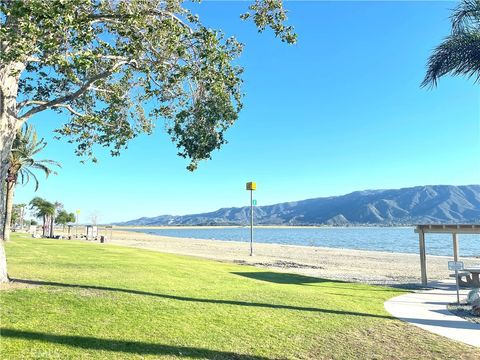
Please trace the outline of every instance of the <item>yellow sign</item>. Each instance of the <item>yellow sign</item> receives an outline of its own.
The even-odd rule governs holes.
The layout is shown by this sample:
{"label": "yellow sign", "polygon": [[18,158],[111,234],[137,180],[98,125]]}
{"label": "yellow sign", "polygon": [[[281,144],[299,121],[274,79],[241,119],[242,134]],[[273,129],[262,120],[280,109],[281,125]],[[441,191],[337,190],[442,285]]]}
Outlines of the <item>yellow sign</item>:
{"label": "yellow sign", "polygon": [[256,183],[254,182],[247,182],[246,185],[246,190],[256,190]]}
{"label": "yellow sign", "polygon": [[76,212],[77,215],[80,214],[80,209],[77,209]]}

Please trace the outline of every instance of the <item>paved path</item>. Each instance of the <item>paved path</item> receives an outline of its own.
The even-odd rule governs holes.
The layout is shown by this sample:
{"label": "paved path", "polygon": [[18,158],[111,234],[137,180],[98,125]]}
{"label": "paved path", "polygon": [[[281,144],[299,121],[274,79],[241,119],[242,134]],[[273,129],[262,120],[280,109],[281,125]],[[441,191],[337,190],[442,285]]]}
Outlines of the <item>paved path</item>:
{"label": "paved path", "polygon": [[[474,346],[480,347],[480,325],[465,320],[450,313],[447,309],[447,304],[456,302],[456,297],[455,282],[445,281],[432,284],[433,289],[419,291],[399,296],[388,300],[385,304],[386,310],[394,316],[402,320],[434,333]],[[460,299],[464,299],[469,291],[462,289]]]}

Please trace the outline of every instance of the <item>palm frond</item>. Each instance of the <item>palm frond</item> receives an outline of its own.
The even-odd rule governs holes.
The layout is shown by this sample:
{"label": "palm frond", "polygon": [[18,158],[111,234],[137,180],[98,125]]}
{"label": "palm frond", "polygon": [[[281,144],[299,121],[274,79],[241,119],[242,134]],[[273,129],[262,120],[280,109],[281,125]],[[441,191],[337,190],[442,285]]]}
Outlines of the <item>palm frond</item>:
{"label": "palm frond", "polygon": [[32,147],[31,154],[34,155],[42,151],[47,145],[43,138],[40,141],[36,142],[32,142]]}
{"label": "palm frond", "polygon": [[26,169],[20,169],[19,173],[21,180],[20,184],[24,185],[28,184],[30,180],[30,176],[29,173],[24,170]]}
{"label": "palm frond", "polygon": [[36,161],[36,163],[45,164],[53,165],[58,167],[61,168],[63,168],[62,167],[61,163],[53,160],[43,159],[41,160]]}
{"label": "palm frond", "polygon": [[27,169],[24,169],[27,174],[34,180],[35,186],[35,191],[37,191],[39,187],[39,182],[37,177],[36,176],[30,169],[26,168]]}
{"label": "palm frond", "polygon": [[469,31],[479,30],[480,24],[480,0],[463,0],[455,9],[451,17],[452,27],[452,31],[454,34]]}
{"label": "palm frond", "polygon": [[40,170],[44,173],[47,178],[51,174],[57,175],[55,174],[58,174],[47,166],[41,163],[37,162],[32,164],[31,164],[30,168]]}
{"label": "palm frond", "polygon": [[40,140],[37,133],[32,125],[26,124],[23,128],[18,131],[13,146],[10,156],[10,171],[20,175],[21,183],[24,185],[28,183],[31,177],[35,182],[35,191],[37,191],[39,186],[39,182],[35,174],[30,170],[41,170],[47,177],[51,174],[58,174],[50,166],[56,166],[61,167],[61,164],[55,161],[46,159],[38,160],[35,159],[35,155],[37,154],[45,148],[47,144],[42,137]]}
{"label": "palm frond", "polygon": [[439,78],[447,74],[458,75],[463,75],[469,78],[475,78],[475,83],[480,80],[480,32],[466,32],[452,35],[448,37],[435,49],[428,62],[426,75],[421,85],[423,87],[429,86],[433,87],[436,86]]}
{"label": "palm frond", "polygon": [[35,216],[37,217],[41,217],[47,215],[54,215],[55,213],[55,206],[54,204],[43,199],[39,197],[36,197],[30,201],[30,208],[35,211]]}

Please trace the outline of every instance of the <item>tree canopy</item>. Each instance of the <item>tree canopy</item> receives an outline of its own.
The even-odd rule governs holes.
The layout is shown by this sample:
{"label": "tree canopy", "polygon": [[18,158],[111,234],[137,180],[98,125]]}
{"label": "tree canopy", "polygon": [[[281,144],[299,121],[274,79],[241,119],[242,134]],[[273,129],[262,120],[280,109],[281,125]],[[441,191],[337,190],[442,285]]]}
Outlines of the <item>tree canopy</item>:
{"label": "tree canopy", "polygon": [[35,197],[30,201],[29,206],[30,204],[30,209],[33,210],[34,214],[37,218],[48,216],[53,216],[55,213],[55,204],[48,201],[44,199],[39,197]]}
{"label": "tree canopy", "polygon": [[65,226],[66,224],[75,222],[76,218],[74,213],[68,213],[65,209],[64,211],[63,209],[59,211],[55,219],[55,223],[58,224],[60,224]]}
{"label": "tree canopy", "polygon": [[[94,144],[110,148],[112,155],[118,155],[121,149],[126,147],[129,140],[141,133],[150,133],[158,119],[165,119],[165,128],[178,149],[179,155],[190,160],[189,169],[194,171],[199,161],[210,158],[210,153],[225,143],[224,133],[235,121],[242,106],[241,78],[242,68],[235,62],[244,47],[233,37],[228,37],[221,31],[208,28],[179,0],[27,0],[1,1],[0,67],[9,68],[10,76],[18,76],[18,100],[14,116],[21,122],[44,110],[49,109],[68,114],[70,119],[57,130],[58,136],[68,136],[70,142],[76,143],[76,153],[94,159]],[[255,0],[241,17],[252,20],[261,32],[270,27],[278,38],[288,43],[293,43],[297,40],[292,27],[285,25],[286,13],[280,0]]]}

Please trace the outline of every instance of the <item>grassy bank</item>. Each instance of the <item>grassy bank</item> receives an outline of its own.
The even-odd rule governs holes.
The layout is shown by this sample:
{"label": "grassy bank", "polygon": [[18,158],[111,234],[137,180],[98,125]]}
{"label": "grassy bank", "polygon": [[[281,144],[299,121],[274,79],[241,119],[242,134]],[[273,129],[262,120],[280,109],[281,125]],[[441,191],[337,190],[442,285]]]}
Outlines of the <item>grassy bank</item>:
{"label": "grassy bank", "polygon": [[320,359],[343,358],[349,359],[440,358],[472,359],[480,355],[478,351],[392,319],[382,306],[385,300],[402,292],[394,289],[322,280],[315,278],[271,272],[255,268],[142,250],[76,241],[48,240],[33,239],[15,235],[7,247],[11,277],[17,279],[16,286],[1,291],[1,357],[7,359],[31,358],[66,359],[92,358],[103,359],[177,357],[219,359]]}

